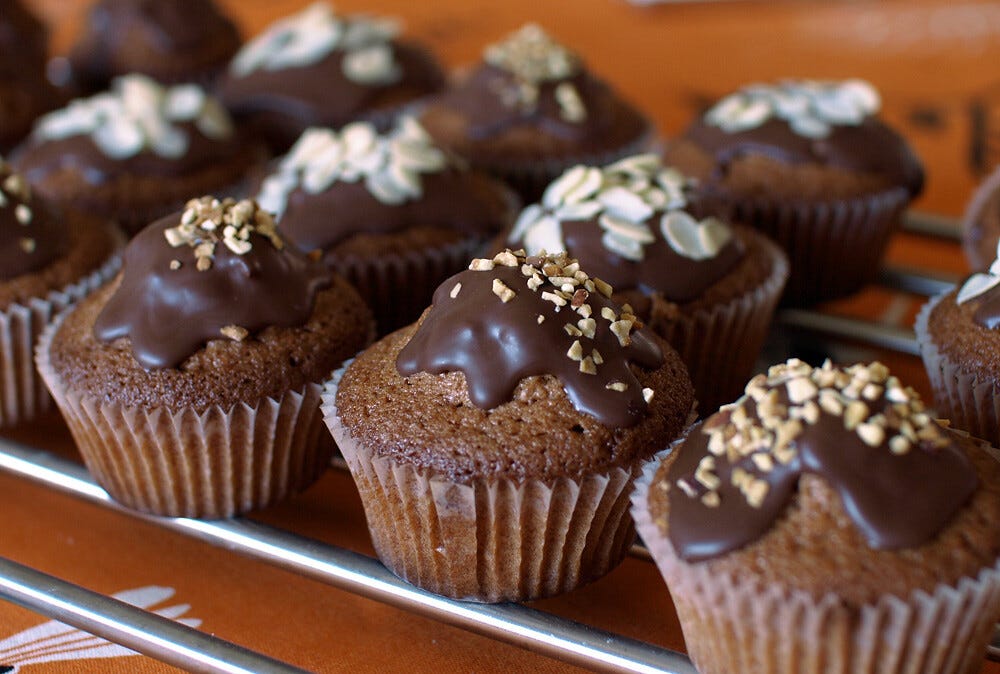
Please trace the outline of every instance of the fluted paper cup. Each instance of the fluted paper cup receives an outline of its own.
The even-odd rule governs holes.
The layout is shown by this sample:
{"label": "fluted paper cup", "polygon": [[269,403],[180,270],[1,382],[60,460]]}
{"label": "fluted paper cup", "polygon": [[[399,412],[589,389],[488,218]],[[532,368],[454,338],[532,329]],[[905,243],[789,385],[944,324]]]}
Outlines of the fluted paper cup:
{"label": "fluted paper cup", "polygon": [[890,236],[899,226],[903,212],[911,198],[906,188],[899,187],[855,198],[826,201],[781,201],[763,197],[741,199],[736,195],[706,194],[699,196],[699,206],[730,221],[751,226],[765,234],[785,250],[789,258],[791,270],[782,303],[793,306],[805,305],[851,294],[875,279]]}
{"label": "fluted paper cup", "polygon": [[361,496],[374,546],[382,562],[396,575],[431,592],[459,599],[487,602],[528,600],[563,593],[606,574],[623,559],[635,535],[628,511],[628,495],[635,471],[619,468],[579,479],[559,478],[551,483],[530,479],[520,483],[504,478],[477,479],[463,484],[432,471],[376,455],[339,422],[335,393],[346,367],[336,372],[323,391],[324,419],[348,464]]}
{"label": "fluted paper cup", "polygon": [[918,590],[903,598],[887,595],[868,605],[850,606],[831,593],[817,599],[807,593],[777,586],[763,587],[753,581],[709,572],[705,564],[687,564],[677,557],[669,540],[651,517],[648,502],[649,490],[664,453],[646,465],[633,493],[632,513],[638,530],[665,579],[674,602],[691,659],[701,674],[864,674],[970,674],[978,672],[1000,611],[1000,562],[952,585],[940,584],[930,592]]}
{"label": "fluted paper cup", "polygon": [[329,443],[318,442],[324,432],[320,407],[321,386],[315,383],[277,397],[237,404],[228,410],[215,405],[201,412],[192,408],[136,407],[105,401],[84,391],[72,390],[56,373],[50,362],[51,339],[63,320],[64,313],[44,332],[36,354],[39,371],[64,417],[89,471],[116,501],[136,510],[171,517],[224,518],[269,505],[312,484],[326,468],[333,450]]}
{"label": "fluted paper cup", "polygon": [[35,369],[34,350],[45,327],[62,311],[98,288],[115,275],[122,262],[117,249],[105,263],[80,280],[42,298],[34,298],[23,304],[15,303],[0,312],[0,428],[7,428],[33,419],[51,407],[51,398],[45,384]]}
{"label": "fluted paper cup", "polygon": [[996,383],[964,369],[932,341],[928,325],[930,315],[935,306],[955,291],[949,291],[933,298],[924,305],[918,314],[914,327],[921,354],[931,385],[937,410],[945,418],[949,419],[953,427],[969,432],[973,436],[987,441],[994,446],[1000,445],[1000,392]]}

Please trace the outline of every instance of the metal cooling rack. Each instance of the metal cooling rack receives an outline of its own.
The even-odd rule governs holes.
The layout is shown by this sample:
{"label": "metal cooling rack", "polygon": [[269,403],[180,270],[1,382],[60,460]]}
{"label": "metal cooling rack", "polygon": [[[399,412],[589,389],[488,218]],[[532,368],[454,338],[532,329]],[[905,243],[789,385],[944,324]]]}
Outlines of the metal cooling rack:
{"label": "metal cooling rack", "polygon": [[[45,486],[130,515],[167,529],[241,554],[360,595],[596,671],[673,674],[697,674],[686,655],[517,604],[486,605],[454,601],[430,594],[398,579],[373,558],[242,518],[211,522],[148,516],[120,507],[103,491],[80,465],[46,452],[0,438],[0,469]],[[183,669],[197,672],[266,674],[304,671],[295,667],[0,557],[0,598]],[[844,341],[914,355],[918,351],[912,331],[876,322],[828,315],[806,310],[783,310],[776,324],[797,334],[805,332],[811,345],[838,345]],[[890,266],[882,271],[879,284],[893,290],[926,297],[952,286],[959,278]],[[955,242],[959,231],[956,222],[916,213],[908,218],[904,228],[909,232]],[[990,656],[1000,656],[1000,633],[989,648]],[[649,560],[649,555],[641,545],[635,545],[630,554]]]}

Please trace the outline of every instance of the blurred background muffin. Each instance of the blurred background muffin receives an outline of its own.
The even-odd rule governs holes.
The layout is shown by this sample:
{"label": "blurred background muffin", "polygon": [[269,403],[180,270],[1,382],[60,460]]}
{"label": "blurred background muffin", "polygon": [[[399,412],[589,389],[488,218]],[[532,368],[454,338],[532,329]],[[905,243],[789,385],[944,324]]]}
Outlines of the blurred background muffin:
{"label": "blurred background muffin", "polygon": [[326,2],[316,2],[297,13],[276,21],[262,33],[248,42],[233,59],[218,85],[218,95],[237,120],[248,124],[267,141],[276,152],[284,152],[307,128],[315,126],[337,128],[358,119],[370,119],[384,129],[410,103],[441,88],[444,82],[443,72],[433,55],[424,47],[399,37],[401,28],[396,20],[359,14],[340,16]]}
{"label": "blurred background muffin", "polygon": [[709,212],[759,230],[777,242],[789,256],[792,270],[783,301],[790,304],[807,304],[850,294],[874,278],[891,233],[897,229],[905,207],[920,193],[923,185],[923,168],[905,140],[877,116],[882,103],[875,88],[863,81],[823,82],[808,80],[789,80],[774,84],[753,84],[727,96],[690,124],[682,135],[668,144],[664,160],[699,181],[696,201]]}

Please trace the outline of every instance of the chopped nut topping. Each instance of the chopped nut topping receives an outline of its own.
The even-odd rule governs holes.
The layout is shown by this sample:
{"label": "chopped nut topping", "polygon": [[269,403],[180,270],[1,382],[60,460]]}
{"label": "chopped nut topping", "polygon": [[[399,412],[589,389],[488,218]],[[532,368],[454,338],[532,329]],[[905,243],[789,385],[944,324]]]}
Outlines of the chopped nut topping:
{"label": "chopped nut topping", "polygon": [[172,270],[177,270],[181,268],[182,264],[179,260],[175,259],[172,259],[168,267]]}
{"label": "chopped nut topping", "polygon": [[627,384],[619,381],[614,381],[616,382],[611,382],[606,385],[606,388],[612,390],[619,392],[623,392],[627,390]]}
{"label": "chopped nut topping", "polygon": [[569,335],[573,337],[578,337],[583,336],[583,332],[576,326],[571,323],[564,324],[564,329],[567,333]]}
{"label": "chopped nut topping", "polygon": [[647,404],[650,403],[654,395],[653,389],[649,388],[642,388],[642,394],[644,399]]}
{"label": "chopped nut topping", "polygon": [[28,206],[22,203],[17,205],[15,208],[15,216],[18,222],[23,225],[29,225],[32,219],[32,211]]}
{"label": "chopped nut topping", "polygon": [[619,320],[611,323],[610,328],[613,334],[618,338],[619,342],[622,347],[628,346],[631,342],[630,331],[633,325],[631,321],[623,320]]}
{"label": "chopped nut topping", "polygon": [[494,279],[493,282],[492,289],[493,293],[499,297],[503,303],[507,303],[515,297],[516,293],[499,279]]}
{"label": "chopped nut topping", "polygon": [[494,261],[490,259],[478,258],[472,260],[469,266],[469,269],[475,271],[492,271],[495,265]]}
{"label": "chopped nut topping", "polygon": [[[265,238],[278,250],[284,249],[284,242],[277,232],[273,217],[259,208],[255,202],[248,200],[238,202],[230,198],[221,201],[209,196],[193,199],[187,203],[179,225],[165,230],[163,235],[171,247],[189,246],[193,251],[196,261],[196,269],[203,271],[210,269],[219,241],[236,255],[244,255],[252,250],[251,235],[257,234]],[[219,228],[223,231],[220,237]]]}
{"label": "chopped nut topping", "polygon": [[220,329],[221,334],[235,341],[243,341],[249,334],[245,328],[234,325],[227,325]]}
{"label": "chopped nut topping", "polygon": [[578,339],[572,343],[572,344],[566,355],[572,360],[577,361],[583,361],[583,349],[581,344]]}
{"label": "chopped nut topping", "polygon": [[580,363],[580,371],[586,374],[597,375],[597,369],[593,359],[591,356],[586,356]]}
{"label": "chopped nut topping", "polygon": [[36,240],[34,238],[30,238],[24,237],[19,240],[20,248],[26,253],[32,253],[35,251],[37,244]]}
{"label": "chopped nut topping", "polygon": [[449,294],[452,299],[456,298],[459,294],[463,285],[460,282],[455,284],[455,285],[452,289]]}

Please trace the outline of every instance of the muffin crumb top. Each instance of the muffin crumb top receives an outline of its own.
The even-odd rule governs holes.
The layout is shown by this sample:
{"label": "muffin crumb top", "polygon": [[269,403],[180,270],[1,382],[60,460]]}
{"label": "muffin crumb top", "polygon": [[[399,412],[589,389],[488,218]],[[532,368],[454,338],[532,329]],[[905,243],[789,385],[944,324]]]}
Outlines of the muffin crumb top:
{"label": "muffin crumb top", "polygon": [[657,368],[664,360],[658,344],[648,336],[629,305],[620,306],[611,300],[612,287],[581,270],[580,264],[563,253],[527,256],[524,251],[507,249],[490,258],[474,259],[467,269],[442,284],[435,293],[434,302],[410,342],[400,351],[396,368],[403,377],[425,371],[436,374],[459,370],[465,374],[470,400],[479,407],[491,410],[510,398],[517,384],[527,376],[552,374],[559,379],[576,407],[610,427],[629,426],[641,420],[654,391],[641,387],[629,363],[645,368]]}
{"label": "muffin crumb top", "polygon": [[948,432],[928,414],[915,390],[904,386],[879,362],[842,368],[832,366],[829,361],[817,369],[794,358],[751,380],[741,398],[705,420],[679,446],[669,479],[657,484],[672,495],[667,530],[680,557],[692,561],[713,557],[746,545],[764,534],[784,510],[804,472],[819,475],[839,493],[849,514],[874,549],[892,549],[916,546],[932,538],[970,497],[977,484],[975,472]]}

